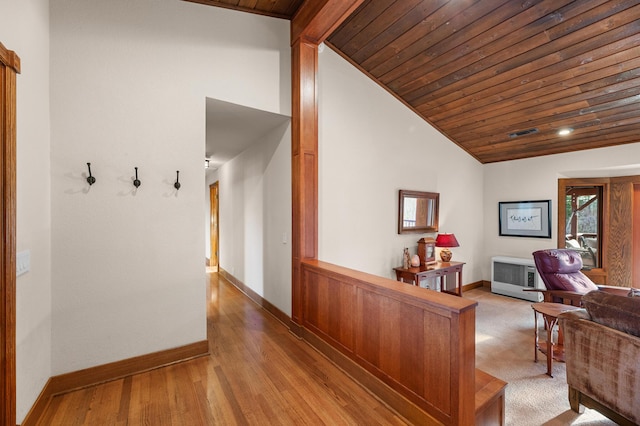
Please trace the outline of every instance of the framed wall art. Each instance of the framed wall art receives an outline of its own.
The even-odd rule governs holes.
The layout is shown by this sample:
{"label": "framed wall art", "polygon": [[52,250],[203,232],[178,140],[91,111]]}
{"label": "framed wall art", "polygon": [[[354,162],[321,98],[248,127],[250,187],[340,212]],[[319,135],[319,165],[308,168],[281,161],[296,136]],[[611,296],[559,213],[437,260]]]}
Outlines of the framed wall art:
{"label": "framed wall art", "polygon": [[537,201],[527,201],[499,202],[499,236],[505,236],[526,237],[551,238],[551,200],[541,200]]}

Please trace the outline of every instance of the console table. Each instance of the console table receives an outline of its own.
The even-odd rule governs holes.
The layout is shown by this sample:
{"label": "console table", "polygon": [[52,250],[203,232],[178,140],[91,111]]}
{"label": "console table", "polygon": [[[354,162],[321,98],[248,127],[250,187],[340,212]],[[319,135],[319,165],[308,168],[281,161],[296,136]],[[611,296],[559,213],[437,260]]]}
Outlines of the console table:
{"label": "console table", "polygon": [[[464,262],[437,262],[432,264],[416,267],[404,268],[400,267],[394,268],[397,280],[419,286],[421,279],[436,278],[440,285],[441,291],[460,296],[462,296],[462,271]],[[444,283],[444,277],[454,274],[455,278],[455,291],[450,291],[445,288]]]}

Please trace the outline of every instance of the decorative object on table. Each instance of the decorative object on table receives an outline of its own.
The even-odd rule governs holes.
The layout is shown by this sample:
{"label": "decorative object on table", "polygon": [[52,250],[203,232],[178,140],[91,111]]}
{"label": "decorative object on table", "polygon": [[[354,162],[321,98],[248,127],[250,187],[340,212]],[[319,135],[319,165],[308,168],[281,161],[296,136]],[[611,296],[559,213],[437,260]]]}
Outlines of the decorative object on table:
{"label": "decorative object on table", "polygon": [[436,238],[435,245],[437,247],[442,248],[440,255],[442,262],[448,262],[452,259],[452,254],[449,248],[455,247],[459,247],[459,244],[454,234],[452,233],[448,234],[444,233],[442,234],[438,234]]}
{"label": "decorative object on table", "polygon": [[413,233],[438,232],[439,201],[439,193],[399,190],[398,229],[398,234]]}
{"label": "decorative object on table", "polygon": [[89,176],[86,179],[90,186],[94,184],[96,181],[95,177],[92,176],[91,167],[91,163],[87,163]]}
{"label": "decorative object on table", "polygon": [[419,267],[421,262],[420,261],[420,257],[416,254],[411,257],[411,266],[414,267]]}
{"label": "decorative object on table", "polygon": [[431,238],[426,238],[422,237],[418,242],[418,255],[420,259],[422,265],[426,265],[431,264],[436,262],[435,257],[435,240]]}
{"label": "decorative object on table", "polygon": [[551,200],[534,201],[499,202],[499,236],[505,236],[551,238]]}
{"label": "decorative object on table", "polygon": [[408,248],[404,248],[403,255],[403,266],[406,270],[407,269],[410,267],[410,257],[409,253]]}

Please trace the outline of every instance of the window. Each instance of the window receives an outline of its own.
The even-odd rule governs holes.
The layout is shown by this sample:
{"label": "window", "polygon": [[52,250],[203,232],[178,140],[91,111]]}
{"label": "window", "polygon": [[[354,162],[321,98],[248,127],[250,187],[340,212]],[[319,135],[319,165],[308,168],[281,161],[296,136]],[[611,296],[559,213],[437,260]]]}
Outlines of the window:
{"label": "window", "polygon": [[567,186],[565,194],[565,247],[573,249],[579,252],[583,260],[584,268],[589,269],[602,267],[602,200],[603,187],[597,186]]}

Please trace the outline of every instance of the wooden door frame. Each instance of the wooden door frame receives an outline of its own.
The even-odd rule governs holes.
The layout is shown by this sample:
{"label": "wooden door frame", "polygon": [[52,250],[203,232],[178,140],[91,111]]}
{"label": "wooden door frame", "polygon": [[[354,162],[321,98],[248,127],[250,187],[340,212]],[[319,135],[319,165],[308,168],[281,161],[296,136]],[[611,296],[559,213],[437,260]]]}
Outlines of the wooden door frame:
{"label": "wooden door frame", "polygon": [[635,225],[640,219],[640,182],[632,185],[633,210],[632,217],[632,241],[632,288],[634,285],[640,285],[640,226]]}
{"label": "wooden door frame", "polygon": [[0,158],[2,165],[2,180],[0,184],[1,197],[0,217],[2,240],[0,262],[0,374],[2,378],[0,385],[0,424],[9,425],[16,425],[16,262],[16,74],[20,72],[20,60],[14,51],[7,50],[0,41]]}
{"label": "wooden door frame", "polygon": [[[208,267],[219,267],[219,181],[217,181],[209,186],[210,192],[210,258]],[[215,196],[215,202],[213,201]],[[213,252],[215,247],[215,253]],[[215,257],[215,263],[214,260],[214,255]]]}

